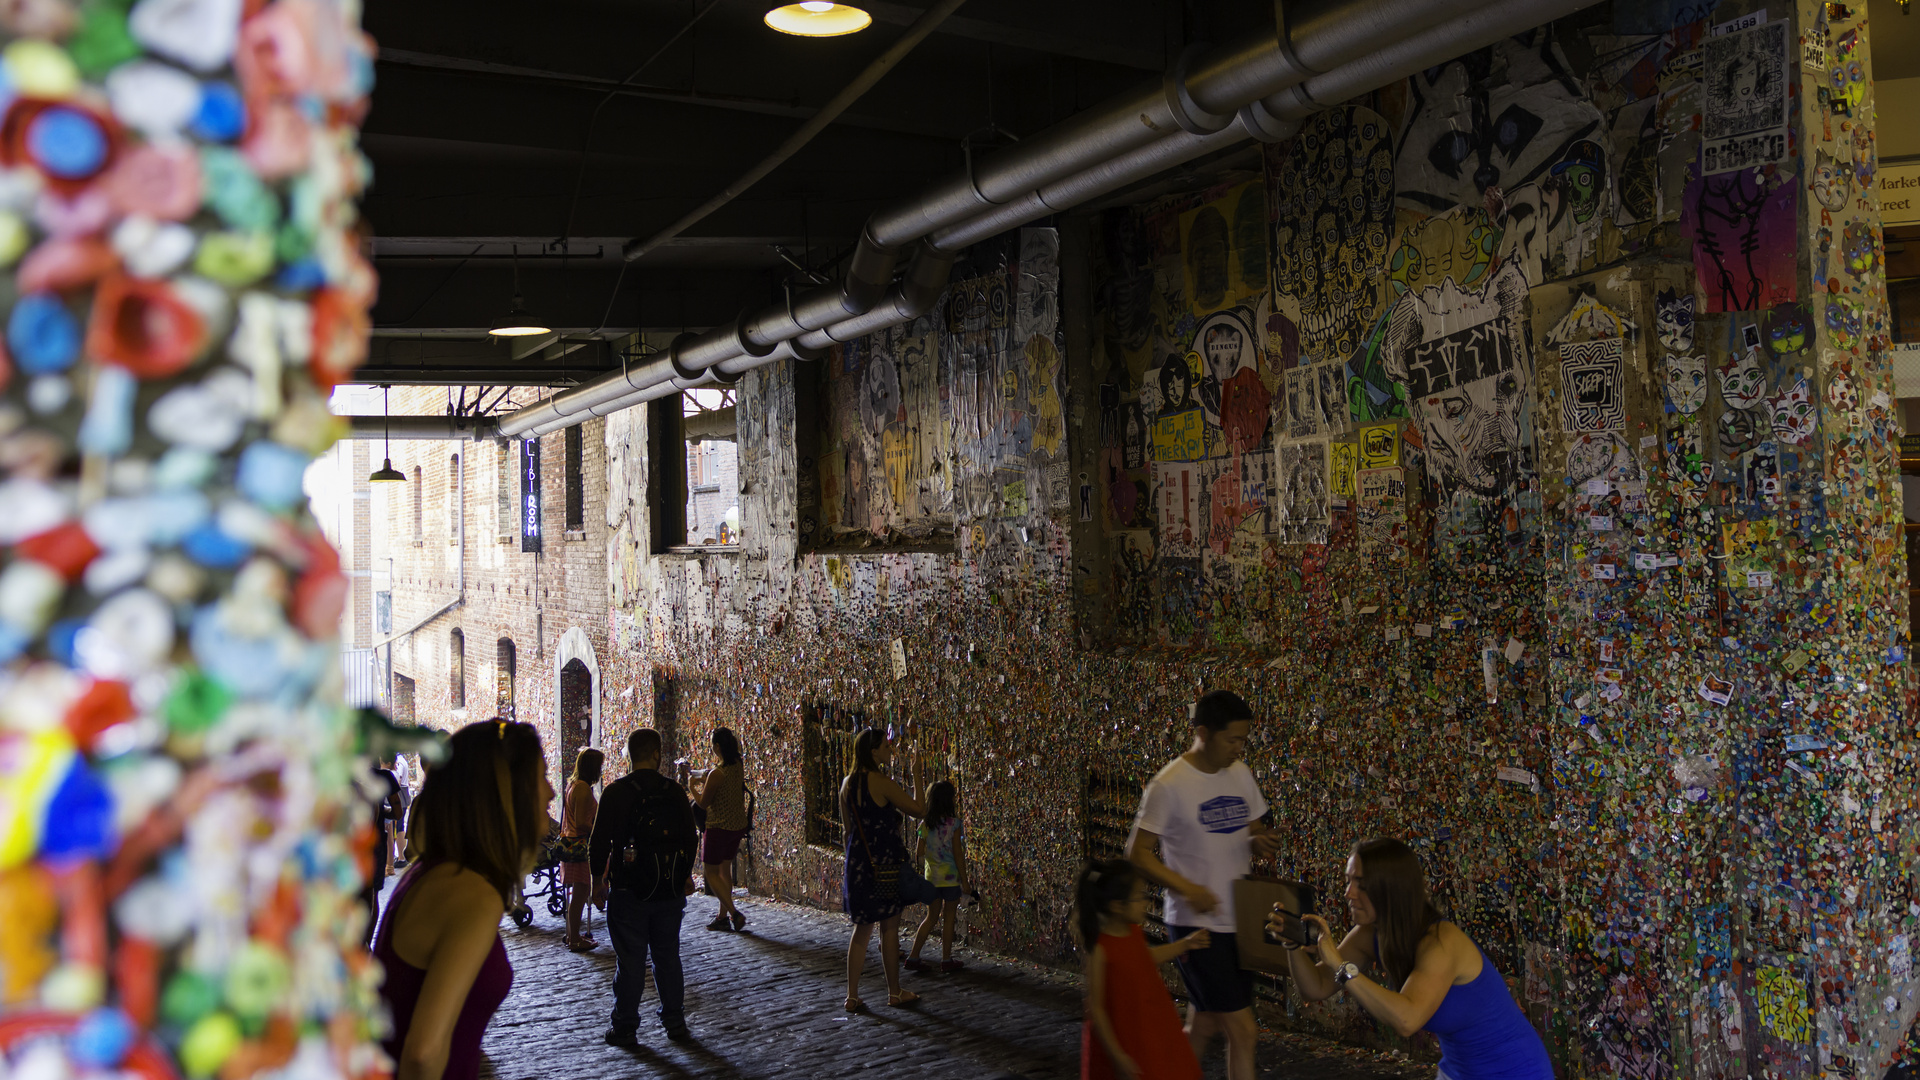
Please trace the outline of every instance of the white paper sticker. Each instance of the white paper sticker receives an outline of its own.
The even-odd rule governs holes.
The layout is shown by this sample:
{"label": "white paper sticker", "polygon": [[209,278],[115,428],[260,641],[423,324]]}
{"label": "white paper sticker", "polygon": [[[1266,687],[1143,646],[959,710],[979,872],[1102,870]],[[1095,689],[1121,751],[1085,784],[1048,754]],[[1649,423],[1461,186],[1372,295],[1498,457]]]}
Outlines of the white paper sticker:
{"label": "white paper sticker", "polygon": [[1434,629],[1431,624],[1419,623],[1415,623],[1413,629],[1415,636],[1426,638],[1433,637]]}
{"label": "white paper sticker", "polygon": [[1401,631],[1399,627],[1387,627],[1384,632],[1386,641],[1395,641],[1400,640],[1401,635]]}
{"label": "white paper sticker", "polygon": [[1767,589],[1772,587],[1773,581],[1773,573],[1766,571],[1751,571],[1746,574],[1746,584],[1749,589]]}
{"label": "white paper sticker", "polygon": [[1379,608],[1377,604],[1360,607],[1359,613],[1363,615],[1370,615],[1378,612]]}
{"label": "white paper sticker", "polygon": [[1592,515],[1589,519],[1589,527],[1592,532],[1608,532],[1614,530],[1614,521],[1610,515]]}
{"label": "white paper sticker", "polygon": [[1525,647],[1516,637],[1510,637],[1504,651],[1505,656],[1509,664],[1517,664],[1523,655]]}
{"label": "white paper sticker", "polygon": [[1655,435],[1648,435],[1642,437],[1639,444],[1642,449],[1652,448],[1658,444],[1659,438]]}
{"label": "white paper sticker", "polygon": [[1608,495],[1611,490],[1611,483],[1606,478],[1593,478],[1586,481],[1584,487],[1584,493],[1590,495]]}
{"label": "white paper sticker", "polygon": [[1534,773],[1528,770],[1509,766],[1504,766],[1497,769],[1496,776],[1501,781],[1529,787],[1537,786],[1537,779]]}
{"label": "white paper sticker", "polygon": [[890,647],[893,675],[895,681],[902,679],[907,675],[906,656],[903,640],[899,638],[894,638]]}
{"label": "white paper sticker", "polygon": [[1709,36],[1716,37],[1765,24],[1767,20],[1767,13],[1764,8],[1715,25],[1710,28]]}
{"label": "white paper sticker", "polygon": [[1592,577],[1596,580],[1614,580],[1616,576],[1616,566],[1611,563],[1602,562],[1593,564],[1592,571]]}

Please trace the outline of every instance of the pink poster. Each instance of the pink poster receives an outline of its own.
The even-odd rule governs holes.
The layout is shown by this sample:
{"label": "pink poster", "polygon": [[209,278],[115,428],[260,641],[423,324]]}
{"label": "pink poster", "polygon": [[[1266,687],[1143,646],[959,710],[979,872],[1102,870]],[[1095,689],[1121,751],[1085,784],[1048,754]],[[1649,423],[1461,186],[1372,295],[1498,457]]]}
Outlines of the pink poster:
{"label": "pink poster", "polygon": [[1705,295],[1707,312],[1755,311],[1796,300],[1795,188],[1788,178],[1750,169],[1703,177],[1691,176],[1685,192],[1682,229],[1695,240],[1694,257],[1701,290]]}

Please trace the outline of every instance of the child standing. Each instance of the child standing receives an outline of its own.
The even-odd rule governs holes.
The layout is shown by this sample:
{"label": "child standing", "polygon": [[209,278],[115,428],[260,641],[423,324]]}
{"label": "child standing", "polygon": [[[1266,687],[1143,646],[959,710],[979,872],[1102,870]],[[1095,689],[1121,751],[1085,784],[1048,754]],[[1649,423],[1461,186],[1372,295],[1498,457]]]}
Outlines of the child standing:
{"label": "child standing", "polygon": [[947,973],[959,970],[965,965],[951,957],[958,905],[968,888],[964,843],[964,830],[957,813],[957,789],[950,781],[938,781],[928,789],[928,808],[919,830],[914,860],[923,863],[925,878],[935,891],[935,898],[928,906],[927,916],[916,931],[909,956],[904,963],[909,970],[926,971],[931,966],[918,958],[938,920],[942,929],[942,960],[938,969]]}
{"label": "child standing", "polygon": [[1086,957],[1086,1014],[1082,1043],[1082,1080],[1199,1080],[1202,1071],[1159,970],[1158,965],[1209,944],[1209,932],[1203,928],[1169,944],[1149,948],[1140,925],[1146,915],[1146,883],[1127,860],[1092,861],[1082,872],[1077,885],[1073,929],[1076,942]]}

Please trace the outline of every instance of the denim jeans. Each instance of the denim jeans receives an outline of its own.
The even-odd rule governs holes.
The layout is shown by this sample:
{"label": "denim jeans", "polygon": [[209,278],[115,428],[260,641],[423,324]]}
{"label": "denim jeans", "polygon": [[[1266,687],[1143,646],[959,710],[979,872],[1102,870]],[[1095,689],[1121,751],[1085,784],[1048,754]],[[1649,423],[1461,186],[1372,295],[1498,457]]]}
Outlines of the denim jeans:
{"label": "denim jeans", "polygon": [[684,984],[679,935],[685,907],[684,897],[658,901],[640,901],[630,890],[614,889],[609,896],[606,922],[616,959],[611,1027],[620,1032],[634,1032],[637,1028],[646,966],[651,953],[655,984],[660,996],[661,1007],[658,1015],[669,1029],[684,1024]]}

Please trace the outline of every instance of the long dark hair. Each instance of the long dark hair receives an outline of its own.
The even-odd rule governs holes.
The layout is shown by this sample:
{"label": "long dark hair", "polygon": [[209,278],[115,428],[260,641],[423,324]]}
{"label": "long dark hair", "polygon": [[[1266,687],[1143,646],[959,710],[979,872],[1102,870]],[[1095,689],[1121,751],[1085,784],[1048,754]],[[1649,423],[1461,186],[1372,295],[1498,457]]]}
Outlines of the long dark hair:
{"label": "long dark hair", "polygon": [[1393,987],[1401,987],[1414,969],[1419,943],[1431,927],[1443,919],[1430,899],[1424,871],[1416,853],[1401,841],[1390,838],[1377,838],[1357,843],[1350,852],[1358,861],[1360,886],[1375,910],[1376,953]]}
{"label": "long dark hair", "polygon": [[448,760],[429,767],[412,811],[410,839],[424,861],[448,860],[487,879],[509,906],[520,881],[531,868],[547,828],[546,807],[538,796],[546,764],[539,735],[532,724],[494,719],[467,725],[450,737]]}
{"label": "long dark hair", "polygon": [[1100,924],[1111,906],[1129,900],[1139,874],[1134,866],[1124,859],[1090,861],[1079,874],[1075,889],[1075,900],[1070,926],[1076,946],[1086,955],[1090,957],[1100,935]]}
{"label": "long dark hair", "polygon": [[736,765],[741,761],[742,755],[737,737],[728,727],[716,727],[711,737],[712,747],[721,758],[722,766]]}
{"label": "long dark hair", "polygon": [[925,826],[930,830],[937,828],[950,820],[957,818],[957,789],[951,781],[942,780],[930,785],[927,794],[927,810],[924,820]]}
{"label": "long dark hair", "polygon": [[875,750],[886,743],[887,737],[885,730],[877,727],[868,727],[860,732],[855,740],[853,748],[853,765],[850,775],[881,771],[874,759]]}
{"label": "long dark hair", "polygon": [[579,751],[570,779],[590,785],[597,783],[601,777],[604,764],[604,752],[594,748],[584,748]]}

